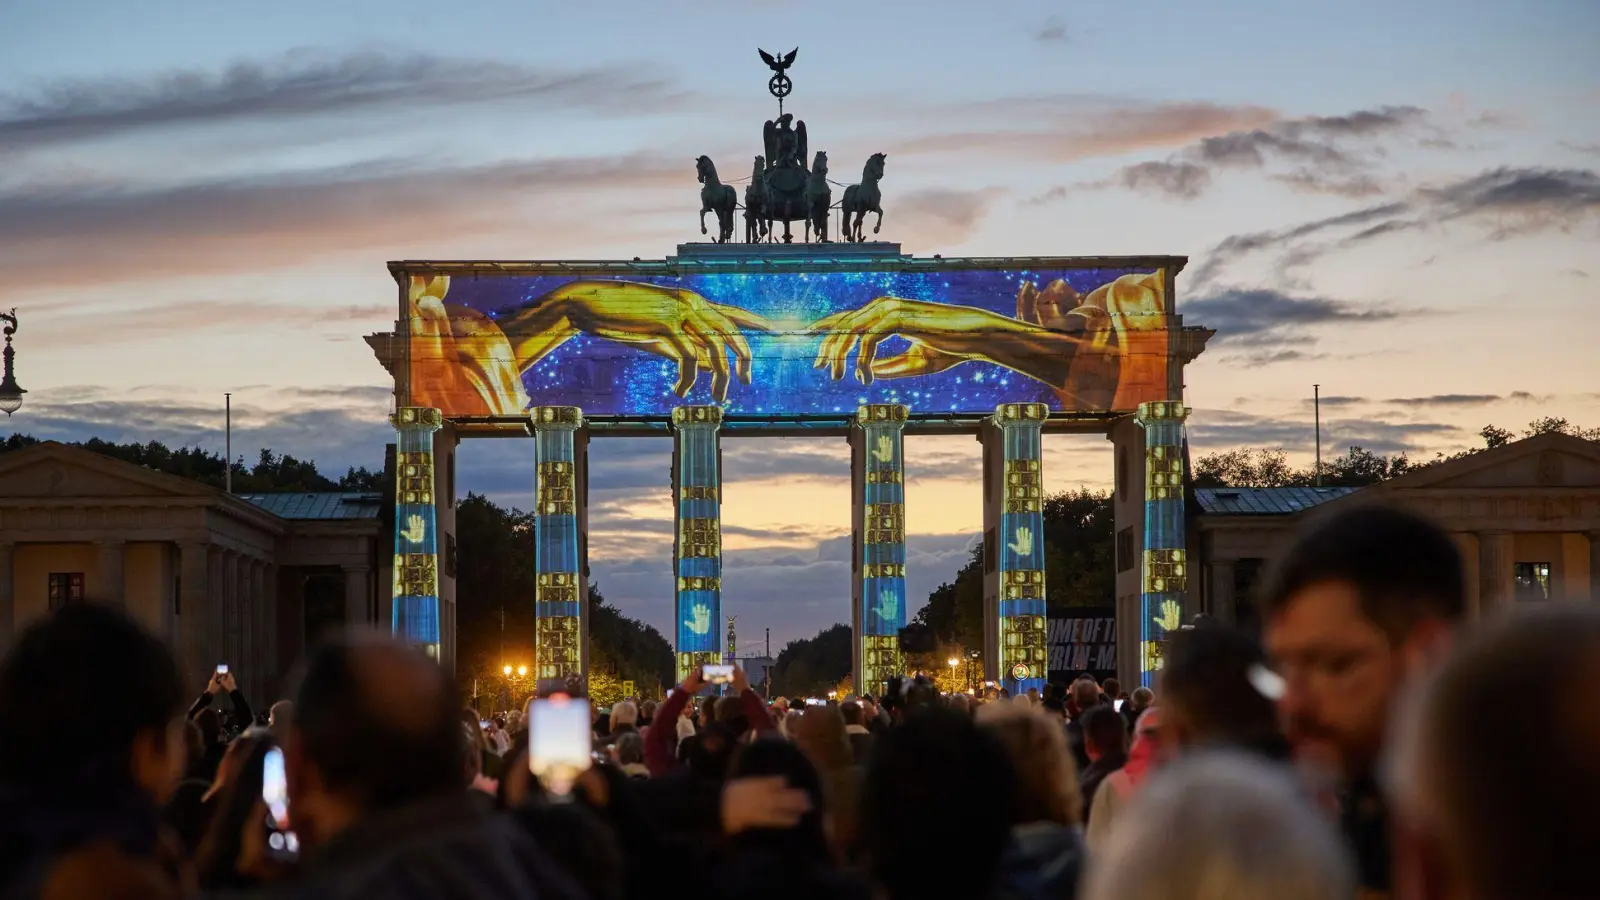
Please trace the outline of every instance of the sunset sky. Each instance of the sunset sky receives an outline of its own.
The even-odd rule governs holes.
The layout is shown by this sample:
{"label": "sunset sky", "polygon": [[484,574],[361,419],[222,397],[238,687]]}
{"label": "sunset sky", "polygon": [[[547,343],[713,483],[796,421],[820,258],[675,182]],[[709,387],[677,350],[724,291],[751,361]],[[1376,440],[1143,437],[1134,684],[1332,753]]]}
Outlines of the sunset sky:
{"label": "sunset sky", "polygon": [[[99,437],[222,447],[222,392],[234,391],[235,451],[252,460],[261,446],[315,460],[326,473],[381,464],[390,387],[361,336],[390,328],[396,309],[386,259],[656,258],[698,237],[694,157],[710,154],[727,178],[745,174],[774,108],[756,49],[800,49],[790,104],[841,181],[854,181],[871,152],[887,152],[883,237],[920,256],[1187,254],[1177,311],[1219,333],[1186,378],[1194,452],[1275,445],[1310,460],[1312,383],[1322,384],[1324,448],[1354,445],[1423,457],[1472,445],[1487,422],[1515,429],[1546,414],[1600,426],[1600,6],[1588,0],[1343,2],[767,3],[703,0],[672,3],[414,2],[7,0],[0,4],[0,268],[23,325],[15,340],[26,406],[0,428],[66,440]],[[743,440],[726,445],[725,612],[736,614],[746,648],[770,626],[774,647],[848,617],[848,456],[843,440]],[[672,634],[668,441],[602,441],[594,448],[594,574],[603,591],[627,611]],[[979,529],[978,445],[969,438],[924,438],[908,443],[912,607],[959,567]],[[531,443],[489,440],[462,451],[460,486],[521,507],[531,500]],[[1102,438],[1047,440],[1047,485],[1107,487],[1112,458]]]}

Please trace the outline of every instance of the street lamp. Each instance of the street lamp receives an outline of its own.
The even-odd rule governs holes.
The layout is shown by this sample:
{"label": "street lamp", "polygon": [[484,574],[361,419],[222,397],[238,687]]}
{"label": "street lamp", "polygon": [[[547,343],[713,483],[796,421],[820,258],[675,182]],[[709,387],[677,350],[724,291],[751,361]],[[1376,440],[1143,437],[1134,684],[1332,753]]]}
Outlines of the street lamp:
{"label": "street lamp", "polygon": [[15,352],[12,346],[12,336],[18,328],[18,321],[14,307],[9,313],[0,312],[0,321],[5,323],[3,330],[5,344],[3,352],[3,378],[0,378],[0,411],[4,411],[8,417],[23,405],[22,395],[27,392],[17,384],[14,375],[14,360]]}
{"label": "street lamp", "polygon": [[526,677],[527,673],[527,665],[519,665],[517,668],[517,674],[519,678]]}
{"label": "street lamp", "polygon": [[504,675],[508,678],[511,676],[513,670],[512,666],[508,664],[504,666],[502,670]]}

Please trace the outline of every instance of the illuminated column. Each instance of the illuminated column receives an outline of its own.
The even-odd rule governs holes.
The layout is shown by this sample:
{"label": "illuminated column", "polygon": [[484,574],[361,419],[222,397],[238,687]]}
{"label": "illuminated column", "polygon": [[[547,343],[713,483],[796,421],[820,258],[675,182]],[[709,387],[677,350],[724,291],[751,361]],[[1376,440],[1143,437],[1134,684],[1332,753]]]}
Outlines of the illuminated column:
{"label": "illuminated column", "polygon": [[984,548],[990,559],[997,560],[997,620],[992,628],[996,638],[1000,682],[1014,696],[1032,688],[1043,689],[1047,678],[1046,613],[1042,502],[1042,426],[1049,414],[1048,407],[1037,402],[997,406],[992,422],[999,432],[1001,466],[986,466],[985,478],[995,480],[985,485],[999,508],[999,526],[994,548]]}
{"label": "illuminated column", "polygon": [[856,693],[881,693],[888,678],[904,672],[904,666],[899,644],[899,630],[905,626],[906,611],[903,431],[910,411],[906,405],[872,404],[859,407],[850,439],[852,452],[854,566],[852,620],[855,643],[853,666]]}
{"label": "illuminated column", "polygon": [[680,684],[695,665],[721,663],[723,659],[719,637],[721,556],[720,535],[720,458],[719,431],[722,418],[721,408],[712,406],[676,407],[671,414],[674,431],[673,487],[676,525],[674,551],[676,583],[676,634],[677,676]]}
{"label": "illuminated column", "polygon": [[397,431],[395,545],[392,627],[395,636],[411,644],[420,645],[437,660],[440,641],[434,472],[433,433],[441,427],[442,417],[438,409],[422,407],[401,407],[390,419]]}
{"label": "illuminated column", "polygon": [[536,565],[536,680],[541,689],[563,686],[568,677],[583,677],[586,671],[583,649],[583,625],[584,587],[578,507],[580,501],[576,434],[582,423],[582,411],[576,407],[537,407],[530,411],[534,435],[536,468],[535,543]]}
{"label": "illuminated column", "polygon": [[1144,430],[1146,439],[1145,509],[1140,608],[1140,684],[1152,688],[1156,672],[1161,666],[1162,650],[1167,633],[1181,627],[1184,612],[1186,588],[1184,466],[1183,456],[1184,422],[1189,410],[1178,400],[1140,403],[1135,419]]}

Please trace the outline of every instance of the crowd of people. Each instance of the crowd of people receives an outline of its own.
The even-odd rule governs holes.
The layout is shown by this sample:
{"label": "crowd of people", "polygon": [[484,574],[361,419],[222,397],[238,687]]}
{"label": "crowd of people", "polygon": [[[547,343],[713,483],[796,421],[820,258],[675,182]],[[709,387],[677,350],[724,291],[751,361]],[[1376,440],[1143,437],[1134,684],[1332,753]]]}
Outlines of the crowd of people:
{"label": "crowd of people", "polygon": [[0,660],[0,897],[137,899],[206,896],[498,900],[518,898],[752,898],[1047,900],[1351,898],[1575,900],[1600,897],[1600,872],[1587,855],[1600,845],[1600,707],[1590,677],[1600,675],[1600,608],[1577,604],[1468,622],[1462,563],[1450,536],[1411,514],[1375,505],[1342,512],[1301,533],[1261,595],[1262,637],[1204,619],[1167,637],[1155,691],[1084,678],[1018,696],[941,694],[924,678],[893,679],[883,692],[820,705],[760,696],[736,668],[728,685],[709,685],[698,668],[662,702],[627,700],[596,712],[584,763],[569,786],[535,775],[539,725],[523,710],[483,718],[428,656],[374,634],[351,634],[317,648],[303,663],[292,695],[257,717],[231,673],[219,672],[192,701],[170,649],[116,609],[72,604],[24,629]]}

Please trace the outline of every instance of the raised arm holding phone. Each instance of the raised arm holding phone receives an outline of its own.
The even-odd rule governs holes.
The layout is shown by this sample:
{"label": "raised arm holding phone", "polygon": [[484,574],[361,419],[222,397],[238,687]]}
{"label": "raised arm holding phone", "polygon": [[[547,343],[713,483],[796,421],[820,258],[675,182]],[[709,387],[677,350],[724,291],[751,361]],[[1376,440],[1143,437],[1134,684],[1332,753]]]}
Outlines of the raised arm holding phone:
{"label": "raised arm holding phone", "polygon": [[187,718],[193,719],[203,710],[209,707],[217,696],[226,692],[233,705],[235,727],[241,731],[249,727],[254,720],[250,705],[238,687],[236,679],[226,664],[220,664],[209,679],[206,689],[195,701],[188,710]]}
{"label": "raised arm holding phone", "polygon": [[[677,720],[693,697],[710,684],[705,677],[704,667],[696,666],[687,677],[659,708],[645,739],[645,764],[653,778],[669,772],[676,764],[675,744]],[[774,729],[775,725],[763,698],[750,687],[748,676],[738,665],[730,665],[731,672],[729,680],[733,695],[738,697],[753,731],[759,734]]]}

